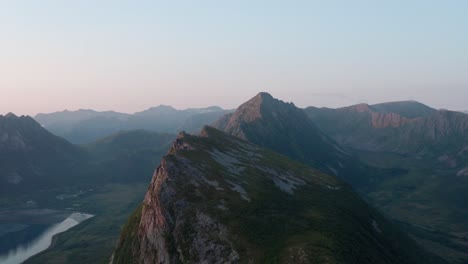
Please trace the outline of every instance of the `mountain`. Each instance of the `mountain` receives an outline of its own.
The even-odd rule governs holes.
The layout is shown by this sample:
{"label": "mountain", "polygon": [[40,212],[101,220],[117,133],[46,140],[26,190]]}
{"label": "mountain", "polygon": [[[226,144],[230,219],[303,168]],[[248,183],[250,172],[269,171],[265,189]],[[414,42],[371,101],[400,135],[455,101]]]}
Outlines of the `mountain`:
{"label": "mountain", "polygon": [[19,117],[11,113],[4,116],[0,116],[0,193],[4,195],[19,192],[31,191],[39,189],[45,186],[53,187],[65,181],[64,176],[75,168],[79,162],[83,158],[83,154],[81,150],[64,140],[50,133],[29,116],[23,116]]}
{"label": "mountain", "polygon": [[122,113],[111,111],[106,111],[100,112],[88,109],[81,109],[76,111],[72,111],[64,110],[64,111],[47,114],[42,113],[35,115],[34,119],[46,127],[54,126],[55,124],[62,123],[70,123],[70,124],[98,117],[113,118],[121,120],[125,120],[129,118],[129,114]]}
{"label": "mountain", "polygon": [[[65,186],[104,184],[111,182],[143,182],[149,180],[148,175],[160,160],[175,136],[173,135],[140,130],[134,131],[123,131],[87,145],[76,146],[59,137],[53,135],[29,116],[18,117],[11,113],[0,117],[0,196],[8,196],[23,195],[29,192],[57,188],[61,188]],[[145,175],[143,177],[134,175]]]}
{"label": "mountain", "polygon": [[66,111],[48,114],[38,114],[35,118],[39,123],[53,133],[66,139],[75,144],[84,144],[89,143],[122,130],[136,130],[141,129],[166,133],[176,133],[181,130],[193,131],[200,130],[205,124],[209,124],[213,122],[222,115],[228,112],[216,106],[205,108],[192,108],[184,110],[177,110],[169,106],[161,105],[159,106],[150,108],[144,111],[133,114],[125,114],[111,111],[101,112],[90,110]]}
{"label": "mountain", "polygon": [[75,144],[88,143],[109,135],[118,131],[124,129],[124,124],[130,116],[129,114],[108,111],[100,112],[92,110],[85,110],[81,109],[76,111],[70,111],[66,110],[61,112],[57,112],[48,114],[38,114],[33,118],[48,130],[57,135],[66,139]]}
{"label": "mountain", "polygon": [[376,104],[369,106],[373,111],[384,114],[387,113],[394,113],[404,117],[409,118],[424,117],[433,114],[436,110],[428,106],[418,102],[414,101],[398,101],[396,102],[390,102],[386,103]]}
{"label": "mountain", "polygon": [[298,108],[292,103],[287,103],[274,98],[269,93],[260,93],[237,108],[235,112],[224,116],[215,122],[212,126],[229,134],[249,141],[260,146],[269,148],[300,162],[321,170],[326,173],[336,176],[356,186],[368,186],[376,175],[386,175],[394,173],[394,170],[377,169],[364,164],[357,159],[319,128],[307,115],[303,109]]}
{"label": "mountain", "polygon": [[364,104],[335,109],[309,107],[305,110],[311,119],[325,132],[369,166],[394,170],[400,172],[384,177],[373,177],[372,183],[364,188],[354,185],[359,191],[363,192],[372,204],[393,218],[408,226],[409,230],[423,245],[454,263],[461,263],[468,260],[466,249],[466,235],[468,231],[468,212],[465,202],[468,198],[468,115],[458,112],[443,110],[430,110],[422,104],[410,102],[413,113],[403,111],[409,108],[406,102],[404,109],[398,109],[399,103],[386,103],[392,106],[394,112],[383,111],[378,107]]}
{"label": "mountain", "polygon": [[307,116],[303,110],[298,108],[292,103],[286,103],[276,99],[267,93],[260,93],[240,106],[235,112],[224,116],[213,124],[213,126],[229,134],[249,141],[261,146],[270,148],[278,152],[297,160],[323,170],[330,173],[338,174],[348,162],[348,154],[342,149],[330,138],[321,131]]}
{"label": "mountain", "polygon": [[213,128],[205,127],[199,137],[181,133],[156,170],[144,201],[131,217],[122,231],[120,240],[110,263],[362,263],[435,263],[439,261],[425,253],[388,221],[359,198],[348,185],[330,176],[236,137],[229,136]]}
{"label": "mountain", "polygon": [[447,155],[452,159],[464,154],[464,150],[468,149],[468,145],[460,144],[468,139],[468,116],[458,112],[443,110],[433,110],[421,104],[414,102],[412,107],[414,111],[408,115],[408,106],[401,110],[397,110],[399,103],[386,103],[395,108],[396,112],[381,111],[381,108],[362,104],[354,106],[336,109],[316,108],[310,107],[305,110],[313,121],[339,143],[356,149],[374,151],[384,151],[402,154],[410,154],[436,158]]}
{"label": "mountain", "polygon": [[126,127],[133,129],[138,128],[155,131],[170,133],[176,133],[183,128],[199,130],[205,125],[213,122],[220,116],[228,112],[216,106],[205,108],[191,108],[183,110],[177,110],[169,106],[162,105],[160,106],[151,108],[144,111],[135,113],[129,120]]}

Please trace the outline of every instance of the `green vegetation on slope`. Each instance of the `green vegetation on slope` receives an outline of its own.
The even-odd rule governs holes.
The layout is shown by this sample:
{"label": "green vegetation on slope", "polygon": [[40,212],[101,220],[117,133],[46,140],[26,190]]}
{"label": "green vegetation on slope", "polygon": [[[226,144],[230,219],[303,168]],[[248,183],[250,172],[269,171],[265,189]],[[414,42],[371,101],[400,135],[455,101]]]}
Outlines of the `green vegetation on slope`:
{"label": "green vegetation on slope", "polygon": [[[114,263],[137,263],[146,258],[141,252],[152,252],[156,255],[155,245],[145,237],[159,235],[152,229],[145,229],[147,223],[153,221],[154,213],[162,208],[168,222],[164,227],[165,233],[160,235],[166,242],[168,251],[174,259],[183,259],[185,263],[195,263],[208,260],[211,254],[225,260],[238,254],[240,263],[322,263],[436,263],[440,261],[426,253],[374,210],[366,205],[347,185],[334,178],[273,152],[207,127],[199,137],[183,134],[161,164],[145,199],[141,218],[132,217],[125,228],[115,253]],[[196,243],[201,240],[209,247],[213,245],[213,252],[207,253]],[[146,233],[135,241],[136,221],[140,221],[137,229]],[[162,189],[157,188],[159,180],[163,180]],[[215,250],[219,247],[224,248],[219,252]],[[206,227],[205,222],[213,223]]]}

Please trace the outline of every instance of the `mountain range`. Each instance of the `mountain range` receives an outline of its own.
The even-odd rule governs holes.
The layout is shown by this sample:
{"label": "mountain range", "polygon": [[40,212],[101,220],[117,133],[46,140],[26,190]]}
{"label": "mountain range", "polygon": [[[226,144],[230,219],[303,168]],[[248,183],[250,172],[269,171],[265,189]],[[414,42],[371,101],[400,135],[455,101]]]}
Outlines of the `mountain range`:
{"label": "mountain range", "polygon": [[[437,110],[415,101],[394,102],[374,105],[362,104],[335,109],[310,107],[303,109],[277,99],[266,93],[260,93],[232,112],[217,108],[176,110],[168,106],[161,106],[131,115],[118,113],[83,110],[35,116],[40,124],[30,117],[10,114],[0,117],[0,207],[30,206],[29,201],[35,202],[35,206],[77,206],[98,216],[88,224],[58,238],[60,242],[28,263],[60,263],[65,252],[70,263],[99,262],[108,257],[117,237],[118,229],[144,194],[144,185],[152,181],[143,202],[129,219],[123,230],[112,260],[116,263],[149,263],[159,259],[161,263],[212,262],[221,259],[229,263],[242,263],[249,258],[258,263],[445,263],[441,259],[426,252],[431,251],[453,264],[468,261],[466,242],[468,231],[468,211],[465,206],[468,190],[468,115],[448,110]],[[177,130],[201,131],[198,137],[182,132],[173,142]],[[50,133],[46,128],[71,138],[78,146]],[[94,195],[76,196],[84,189],[99,189]],[[152,172],[165,153],[166,155],[152,176]],[[203,126],[210,123],[215,128]]]}
{"label": "mountain range", "polygon": [[128,175],[142,175],[137,173],[145,169],[151,171],[165,151],[175,135],[143,131],[124,131],[84,146],[76,146],[61,138],[50,133],[28,115],[19,117],[11,113],[0,117],[0,196],[10,195],[20,195],[24,193],[63,186],[79,184],[87,185],[97,183],[105,183],[111,181],[124,181],[129,180],[144,181],[148,179],[147,175],[142,178],[132,178]]}
{"label": "mountain range", "polygon": [[[246,140],[258,146],[270,149],[325,172],[336,175],[352,184],[368,201],[410,234],[420,245],[454,263],[461,263],[467,258],[464,249],[464,233],[466,220],[463,204],[466,185],[463,178],[455,178],[456,173],[446,178],[447,172],[436,167],[423,164],[437,156],[437,147],[430,153],[424,143],[419,146],[423,149],[417,149],[418,144],[414,144],[414,148],[402,148],[405,152],[393,152],[389,149],[360,149],[345,143],[340,136],[336,136],[335,131],[342,132],[344,136],[351,136],[353,131],[361,126],[371,129],[398,129],[417,120],[426,120],[421,123],[435,127],[433,131],[437,136],[428,138],[436,141],[442,150],[452,146],[446,142],[446,138],[454,137],[451,132],[465,135],[463,117],[459,117],[457,113],[445,110],[436,110],[416,102],[402,102],[388,103],[370,106],[364,104],[338,109],[326,109],[310,108],[303,110],[296,107],[291,103],[286,103],[276,99],[266,93],[260,93],[233,112],[219,119],[213,126],[241,140]],[[137,210],[124,230],[117,252],[125,251],[126,255],[117,255],[116,262],[122,261],[122,257],[129,256],[136,258],[136,262],[142,261],[148,248],[144,249],[133,247],[143,241],[151,248],[151,242],[145,240],[144,236],[155,238],[151,230],[145,234],[132,232],[139,226],[142,231],[141,211]],[[357,182],[343,164],[370,171],[357,176],[363,179]],[[394,143],[387,146],[394,148],[399,144],[405,147],[405,137],[396,137]],[[431,133],[425,129],[414,130],[412,137]],[[153,199],[158,192],[148,192],[145,201]],[[226,159],[239,160],[239,155],[232,158],[232,154]],[[438,122],[445,124],[453,123],[454,128],[446,125],[441,126]],[[335,130],[327,129],[327,125],[340,128]],[[153,183],[160,177],[156,171]],[[128,238],[124,235],[130,235],[132,243],[128,244]],[[338,116],[329,117],[334,112],[339,112]],[[208,175],[221,173],[211,173],[207,164]],[[240,161],[233,169],[243,165]],[[210,134],[209,129],[200,135]],[[442,127],[448,128],[445,132],[440,131]],[[441,162],[442,169],[448,165]],[[428,176],[427,171],[432,171],[433,175]],[[380,168],[387,173],[378,173]],[[366,131],[374,136],[376,132]],[[355,134],[366,132],[361,130]],[[230,142],[227,138],[222,142]],[[190,252],[198,250],[191,248]],[[166,194],[162,192],[164,199]]]}
{"label": "mountain range", "polygon": [[213,122],[223,115],[229,112],[229,110],[224,110],[216,106],[205,108],[192,108],[184,110],[177,110],[169,106],[161,105],[143,111],[132,114],[128,114],[109,111],[101,112],[90,110],[65,111],[46,114],[39,114],[34,117],[39,123],[51,132],[76,144],[82,144],[89,143],[98,139],[112,134],[122,130],[130,130],[141,129],[164,133],[176,133],[183,130],[190,131],[197,131],[201,129],[204,124]]}
{"label": "mountain range", "polygon": [[[446,110],[436,110],[416,102],[398,102],[371,106],[363,104],[337,109],[316,108],[310,107],[305,110],[311,119],[339,143],[357,149],[373,151],[388,151],[402,154],[415,153],[419,155],[435,157],[442,155],[456,156],[464,153],[463,149],[467,147],[460,143],[468,140],[468,116],[458,112]],[[404,105],[404,111],[392,111],[388,108],[400,108]]]}
{"label": "mountain range", "polygon": [[198,137],[181,133],[155,172],[144,201],[131,217],[122,232],[120,240],[110,263],[363,263],[436,263],[440,260],[423,251],[376,211],[371,208],[346,184],[333,177],[291,160],[286,157],[210,127],[205,127]]}

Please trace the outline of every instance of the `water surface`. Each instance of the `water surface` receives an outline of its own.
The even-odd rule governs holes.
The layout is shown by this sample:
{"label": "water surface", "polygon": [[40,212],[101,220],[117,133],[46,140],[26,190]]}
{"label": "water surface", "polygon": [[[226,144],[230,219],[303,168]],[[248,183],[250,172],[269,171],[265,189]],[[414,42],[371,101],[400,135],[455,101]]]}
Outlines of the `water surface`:
{"label": "water surface", "polygon": [[31,215],[23,212],[19,213],[20,216],[16,215],[7,215],[2,219],[9,218],[17,221],[14,223],[8,223],[0,224],[0,264],[18,264],[23,262],[29,258],[47,249],[52,243],[54,235],[64,232],[86,220],[93,216],[89,214],[79,213],[72,213],[68,212],[68,217],[57,223],[57,219],[64,218],[63,212],[54,211],[49,215],[46,213],[41,212],[42,214],[34,219],[22,219],[22,217],[31,217]]}

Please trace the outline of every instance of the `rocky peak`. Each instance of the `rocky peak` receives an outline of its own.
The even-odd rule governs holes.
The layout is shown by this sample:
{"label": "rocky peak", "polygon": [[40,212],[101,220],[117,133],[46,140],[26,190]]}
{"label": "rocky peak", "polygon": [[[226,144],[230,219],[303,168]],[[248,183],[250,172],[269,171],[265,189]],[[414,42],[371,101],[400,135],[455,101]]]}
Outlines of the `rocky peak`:
{"label": "rocky peak", "polygon": [[15,119],[19,117],[14,114],[15,113],[10,112],[9,113],[5,115],[5,118]]}
{"label": "rocky peak", "polygon": [[[243,127],[247,124],[260,121],[266,123],[270,122],[275,123],[279,123],[288,122],[288,118],[298,119],[296,118],[302,119],[303,122],[310,122],[310,121],[302,110],[297,108],[291,103],[287,103],[274,98],[269,94],[265,92],[261,92],[243,104],[239,106],[234,113],[226,115],[215,123],[213,126],[217,128],[225,131],[232,135],[247,139]],[[293,120],[289,120],[290,123]]]}
{"label": "rocky peak", "polygon": [[164,115],[178,112],[178,110],[177,110],[171,106],[167,105],[158,105],[160,106],[152,107],[144,111],[135,113],[135,115],[145,116],[152,115]]}

